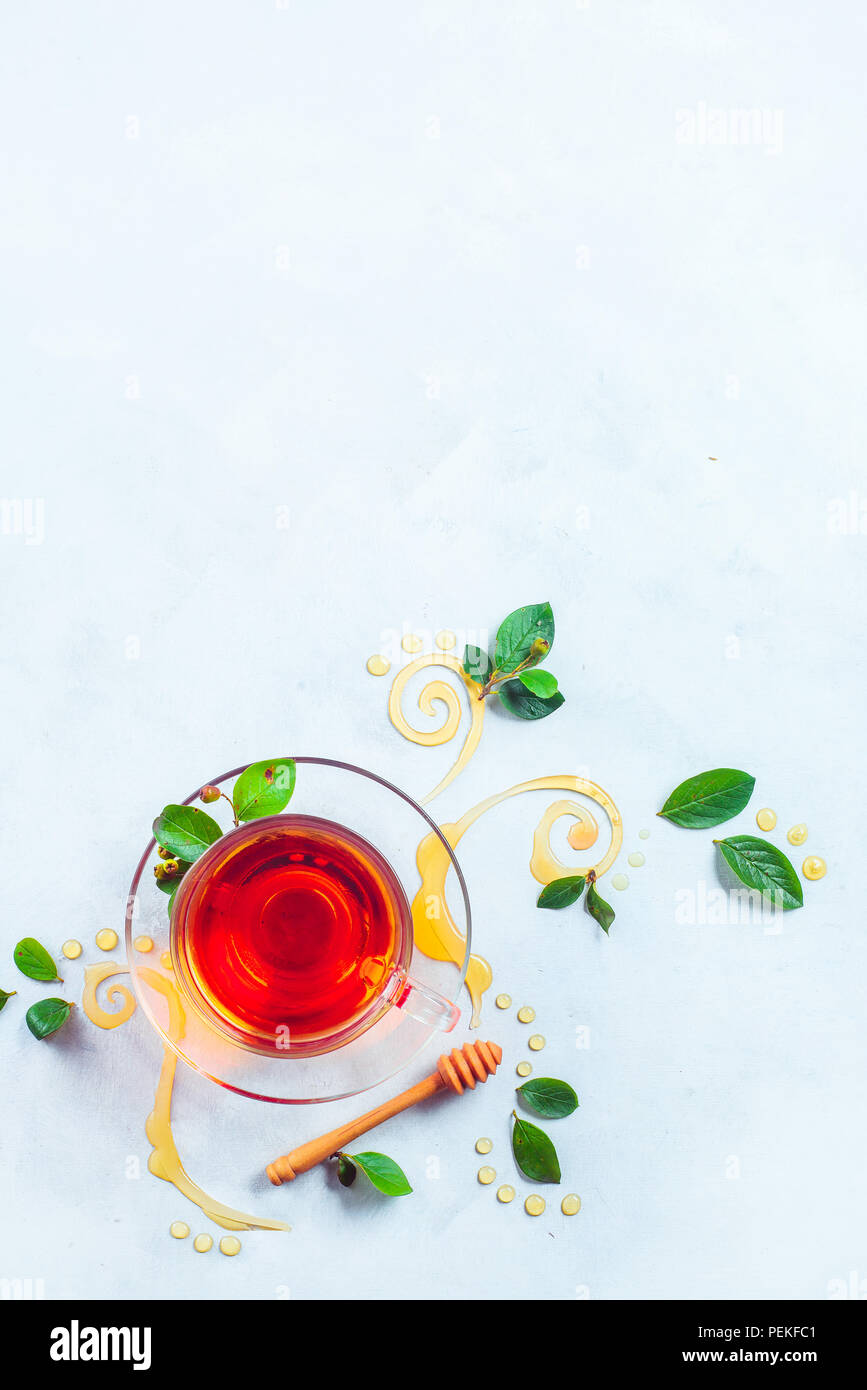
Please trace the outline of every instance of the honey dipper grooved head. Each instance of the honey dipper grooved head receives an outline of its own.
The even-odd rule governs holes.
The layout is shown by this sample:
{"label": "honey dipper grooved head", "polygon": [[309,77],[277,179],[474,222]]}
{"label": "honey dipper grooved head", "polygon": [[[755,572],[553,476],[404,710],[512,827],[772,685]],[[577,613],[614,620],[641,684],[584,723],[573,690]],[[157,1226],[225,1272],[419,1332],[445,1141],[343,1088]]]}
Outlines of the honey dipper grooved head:
{"label": "honey dipper grooved head", "polygon": [[480,1041],[466,1044],[460,1049],[453,1049],[450,1054],[443,1054],[439,1059],[437,1066],[442,1081],[458,1094],[462,1094],[466,1086],[474,1090],[477,1081],[482,1082],[486,1081],[488,1076],[494,1074],[502,1058],[502,1050],[496,1043]]}

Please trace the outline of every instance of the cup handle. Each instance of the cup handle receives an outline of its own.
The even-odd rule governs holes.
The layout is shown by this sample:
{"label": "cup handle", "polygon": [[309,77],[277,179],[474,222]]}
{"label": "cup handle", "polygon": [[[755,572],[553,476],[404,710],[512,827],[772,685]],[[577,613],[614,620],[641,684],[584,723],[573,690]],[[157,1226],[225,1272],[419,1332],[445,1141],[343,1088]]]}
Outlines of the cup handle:
{"label": "cup handle", "polygon": [[403,971],[396,971],[391,1002],[417,1021],[446,1033],[452,1031],[461,1017],[461,1011],[457,1006],[427,986],[418,982]]}

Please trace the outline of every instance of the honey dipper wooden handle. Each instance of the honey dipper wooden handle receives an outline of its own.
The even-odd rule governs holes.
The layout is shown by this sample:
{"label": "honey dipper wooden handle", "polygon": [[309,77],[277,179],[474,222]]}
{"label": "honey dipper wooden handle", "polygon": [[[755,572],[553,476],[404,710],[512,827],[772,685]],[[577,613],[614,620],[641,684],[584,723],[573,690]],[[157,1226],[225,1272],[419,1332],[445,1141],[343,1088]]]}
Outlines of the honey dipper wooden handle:
{"label": "honey dipper wooden handle", "polygon": [[354,1120],[296,1148],[268,1166],[267,1173],[272,1183],[279,1185],[316,1166],[342,1149],[344,1145],[398,1113],[442,1090],[450,1089],[461,1095],[466,1087],[473,1089],[478,1081],[483,1082],[495,1072],[502,1058],[502,1049],[495,1043],[476,1042],[440,1056],[436,1071],[419,1083]]}

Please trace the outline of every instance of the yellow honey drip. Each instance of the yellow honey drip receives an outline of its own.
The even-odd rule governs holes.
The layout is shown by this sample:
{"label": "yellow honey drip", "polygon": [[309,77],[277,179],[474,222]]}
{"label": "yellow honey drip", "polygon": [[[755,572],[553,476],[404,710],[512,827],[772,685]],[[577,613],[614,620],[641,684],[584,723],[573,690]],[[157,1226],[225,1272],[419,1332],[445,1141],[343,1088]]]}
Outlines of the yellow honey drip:
{"label": "yellow honey drip", "polygon": [[777,823],[777,817],[775,812],[769,808],[761,808],[756,815],[756,823],[761,830],[767,832],[773,830]]}
{"label": "yellow honey drip", "polygon": [[497,1200],[505,1204],[511,1202],[515,1196],[515,1190],[510,1184],[503,1184],[497,1191]]}
{"label": "yellow honey drip", "polygon": [[528,1041],[528,1047],[534,1051],[540,1051],[546,1046],[546,1039],[541,1035],[537,1034],[530,1037]]}
{"label": "yellow honey drip", "polygon": [[627,863],[628,862],[631,867],[641,867],[646,863],[644,854],[638,851],[635,851],[629,854]]}
{"label": "yellow honey drip", "polygon": [[561,1203],[561,1210],[565,1215],[569,1216],[577,1214],[581,1208],[581,1198],[576,1194],[567,1194],[563,1199]]}
{"label": "yellow honey drip", "polygon": [[63,943],[61,950],[64,957],[71,960],[76,959],[81,956],[83,948],[81,943],[77,940],[71,939]]}
{"label": "yellow honey drip", "polygon": [[97,946],[104,951],[109,951],[114,949],[118,944],[118,937],[117,932],[112,929],[106,928],[98,932],[95,939]]}
{"label": "yellow honey drip", "polygon": [[528,1006],[522,1006],[517,1012],[517,1017],[520,1022],[526,1024],[532,1022],[536,1017],[534,1008]]}
{"label": "yellow honey drip", "polygon": [[160,957],[160,963],[166,970],[173,970],[173,964],[171,954],[169,951],[164,951]]}
{"label": "yellow honey drip", "polygon": [[170,1227],[170,1235],[176,1239],[184,1239],[188,1237],[190,1233],[190,1228],[188,1224],[182,1221],[174,1221]]}
{"label": "yellow honey drip", "polygon": [[[412,903],[415,944],[422,953],[436,960],[450,960],[461,969],[466,955],[466,940],[450,913],[445,896],[445,885],[451,860],[439,837],[432,832],[421,841],[417,851],[417,863],[421,878],[421,886]],[[456,822],[443,824],[439,827],[448,844],[454,849],[468,829],[486,812],[511,797],[535,790],[570,790],[587,795],[604,808],[611,825],[611,841],[606,852],[594,866],[598,876],[604,873],[615,860],[622,845],[623,827],[619,811],[605,790],[587,779],[565,774],[537,778],[518,784],[477,804]],[[548,836],[551,824],[563,814],[578,815],[576,810],[560,810],[551,820],[549,808],[535,830],[530,867],[533,876],[544,885],[563,875],[587,873],[586,868],[569,868],[553,854]],[[469,959],[465,982],[474,1008],[470,1028],[478,1027],[482,995],[490,986],[492,979],[491,967],[483,957],[473,954]],[[583,809],[577,803],[561,802],[555,806]],[[398,683],[396,679],[390,697],[391,701]]]}
{"label": "yellow honey drip", "polygon": [[[148,1161],[149,1170],[155,1175],[171,1183],[216,1223],[230,1230],[260,1229],[291,1230],[286,1223],[256,1218],[218,1203],[192,1181],[181,1163],[171,1129],[171,1103],[177,1056],[172,1047],[166,1044],[153,1109],[146,1122],[145,1130],[153,1149]],[[104,1029],[114,1029],[129,1019],[136,1007],[135,995],[123,984],[114,984],[105,991],[109,1001],[121,1000],[121,1009],[111,1014],[99,1004],[96,996],[99,985],[112,975],[129,974],[128,969],[111,960],[86,967],[82,1008],[92,1023]],[[178,1042],[184,1036],[185,1016],[175,983],[152,968],[138,966],[137,974],[166,999],[169,1013],[167,1032],[172,1042]]]}
{"label": "yellow honey drip", "polygon": [[[153,1109],[146,1122],[145,1131],[153,1150],[148,1161],[148,1167],[152,1174],[172,1184],[217,1224],[228,1230],[266,1229],[273,1230],[290,1230],[289,1226],[282,1222],[257,1218],[219,1203],[206,1194],[187,1174],[179,1157],[171,1126],[171,1103],[177,1057],[172,1047],[166,1044]],[[176,1043],[184,1036],[186,1018],[175,983],[151,968],[138,967],[138,974],[167,1000],[169,1018],[167,1032],[170,1039]]]}
{"label": "yellow honey drip", "polygon": [[457,639],[455,633],[450,630],[442,630],[436,634],[435,639],[436,646],[443,651],[450,651],[455,647]]}
{"label": "yellow honey drip", "polygon": [[153,939],[148,936],[144,935],[135,938],[134,943],[134,947],[138,952],[146,954],[152,951],[154,947]]}
{"label": "yellow honey drip", "polygon": [[526,1077],[530,1075],[532,1071],[532,1066],[529,1062],[523,1061],[516,1066],[516,1073],[522,1077]]}
{"label": "yellow honey drip", "polygon": [[378,677],[387,674],[391,667],[390,660],[379,654],[375,654],[370,657],[366,663],[366,667],[369,673]]}
{"label": "yellow honey drip", "polygon": [[571,848],[579,851],[589,849],[597,841],[599,830],[594,817],[583,807],[579,803],[559,802],[555,806],[565,808],[559,814],[571,814],[577,817],[567,832],[567,840]]}
{"label": "yellow honey drip", "polygon": [[117,983],[107,987],[106,998],[113,1003],[118,1000],[122,1002],[117,1012],[109,1012],[100,1005],[96,996],[97,989],[106,979],[114,975],[129,973],[127,969],[118,965],[116,961],[107,961],[85,967],[84,988],[82,999],[82,1009],[90,1021],[100,1028],[107,1030],[114,1029],[128,1020],[136,1009],[135,995],[125,985]]}
{"label": "yellow honey drip", "polygon": [[808,837],[808,830],[807,825],[802,822],[791,827],[787,833],[787,839],[792,845],[799,846],[803,844]]}
{"label": "yellow honey drip", "polygon": [[436,716],[438,704],[446,707],[446,720],[439,729],[425,732],[415,730],[405,719],[401,706],[404,691],[409,680],[418,672],[429,666],[445,666],[460,677],[467,695],[471,721],[465,742],[455,763],[438,785],[421,802],[426,804],[439,794],[465,767],[478,746],[483,726],[485,702],[478,698],[480,687],[464,672],[458,659],[445,653],[430,653],[408,664],[395,677],[389,693],[388,712],[392,724],[407,739],[421,746],[439,746],[450,741],[457,732],[461,721],[461,702],[459,692],[446,681],[435,679],[424,686],[418,696],[418,708],[426,716]]}
{"label": "yellow honey drip", "polygon": [[545,1200],[536,1194],[531,1194],[526,1199],[524,1204],[525,1210],[530,1216],[538,1216],[544,1213],[546,1206]]}
{"label": "yellow honey drip", "polygon": [[492,1141],[488,1138],[480,1138],[476,1141],[475,1148],[480,1155],[485,1155],[490,1153],[493,1146]]}
{"label": "yellow honey drip", "polygon": [[502,1010],[508,1009],[511,1006],[512,1000],[511,996],[505,993],[502,993],[496,996],[495,1003],[496,1007]]}
{"label": "yellow honey drip", "polygon": [[404,651],[410,653],[414,653],[420,651],[424,645],[422,639],[416,635],[412,634],[406,634],[401,641],[401,645]]}
{"label": "yellow honey drip", "polygon": [[195,1250],[200,1253],[206,1253],[210,1251],[213,1245],[213,1238],[208,1234],[203,1233],[196,1236],[193,1243]]}
{"label": "yellow honey drip", "polygon": [[496,1180],[496,1171],[493,1167],[485,1165],[478,1170],[477,1178],[479,1183],[483,1185],[490,1185]]}
{"label": "yellow honey drip", "polygon": [[619,891],[623,891],[629,886],[629,880],[627,875],[623,873],[615,873],[611,879],[611,884],[614,889]]}
{"label": "yellow honey drip", "polygon": [[219,1243],[219,1248],[222,1254],[226,1256],[235,1256],[240,1252],[242,1247],[239,1238],[232,1236],[222,1237]]}
{"label": "yellow honey drip", "polygon": [[804,875],[808,880],[815,881],[821,879],[825,874],[827,869],[826,862],[820,856],[809,856],[803,861],[802,870]]}

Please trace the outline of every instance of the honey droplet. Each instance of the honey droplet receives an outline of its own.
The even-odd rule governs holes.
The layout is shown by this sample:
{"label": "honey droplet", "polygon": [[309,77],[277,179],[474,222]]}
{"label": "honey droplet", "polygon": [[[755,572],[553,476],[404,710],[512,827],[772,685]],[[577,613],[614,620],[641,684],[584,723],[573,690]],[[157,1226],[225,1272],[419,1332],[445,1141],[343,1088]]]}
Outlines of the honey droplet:
{"label": "honey droplet", "polygon": [[638,851],[636,851],[629,854],[628,859],[628,863],[633,867],[641,867],[646,863],[644,854]]}
{"label": "honey droplet", "polygon": [[516,1066],[516,1074],[522,1077],[526,1077],[530,1075],[532,1071],[532,1066],[528,1061],[523,1061]]}
{"label": "honey droplet", "polygon": [[206,1253],[211,1250],[213,1243],[212,1237],[208,1234],[200,1234],[195,1237],[193,1244],[196,1251],[200,1253]]}
{"label": "honey droplet", "polygon": [[629,881],[628,876],[622,873],[615,873],[611,879],[611,884],[613,888],[619,891],[623,891],[628,887]]}
{"label": "honey droplet", "polygon": [[537,1034],[530,1037],[528,1041],[529,1048],[534,1051],[541,1051],[545,1046],[545,1038],[541,1035]]}
{"label": "honey droplet", "polygon": [[367,669],[369,673],[375,676],[384,676],[390,669],[391,664],[389,660],[382,655],[376,654],[370,657],[367,662]]}
{"label": "honey droplet", "polygon": [[536,1194],[531,1194],[526,1199],[524,1204],[525,1210],[530,1216],[539,1216],[545,1211],[546,1205],[545,1200]]}
{"label": "honey droplet", "polygon": [[643,840],[649,839],[651,833],[649,829],[640,829],[638,833],[639,838]]}
{"label": "honey droplet", "polygon": [[104,951],[109,951],[114,949],[118,944],[118,937],[117,932],[112,929],[106,928],[100,930],[96,935],[95,941],[97,946]]}
{"label": "honey droplet", "polygon": [[806,879],[813,881],[821,879],[825,874],[827,869],[826,862],[820,856],[808,856],[804,861],[802,867],[802,871]]}
{"label": "honey droplet", "polygon": [[570,1216],[577,1214],[581,1208],[581,1198],[576,1194],[567,1194],[563,1199],[561,1205],[561,1210],[565,1215]]}
{"label": "honey droplet", "polygon": [[756,815],[756,823],[761,830],[767,832],[773,830],[777,823],[777,817],[775,812],[769,808],[761,808]]}
{"label": "honey droplet", "polygon": [[450,630],[442,630],[435,635],[435,643],[440,650],[449,651],[455,647],[457,639],[455,633]]}
{"label": "honey droplet", "polygon": [[511,1006],[512,1000],[511,996],[506,993],[502,993],[496,996],[495,1003],[497,1008],[502,1009],[507,1009]]}
{"label": "honey droplet", "polygon": [[598,838],[598,827],[593,819],[574,821],[567,832],[567,841],[572,848],[580,851],[590,848]]}
{"label": "honey droplet", "polygon": [[522,1006],[517,1013],[518,1020],[523,1023],[529,1023],[535,1020],[535,1010],[529,1006]]}
{"label": "honey droplet", "polygon": [[160,959],[160,964],[166,969],[170,970],[173,968],[172,963],[171,953],[167,951],[161,954]]}
{"label": "honey droplet", "polygon": [[80,942],[74,939],[65,941],[62,947],[62,952],[65,957],[71,960],[76,959],[82,954],[82,946]]}
{"label": "honey droplet", "polygon": [[219,1248],[222,1254],[228,1256],[234,1256],[241,1252],[241,1242],[236,1236],[224,1236],[219,1243]]}
{"label": "honey droplet", "polygon": [[496,1177],[496,1171],[492,1166],[485,1165],[478,1170],[478,1182],[483,1185],[489,1185],[495,1181]]}
{"label": "honey droplet", "polygon": [[412,634],[406,634],[401,641],[401,645],[404,651],[411,653],[419,652],[423,646],[422,639],[416,635]]}
{"label": "honey droplet", "polygon": [[787,834],[788,841],[793,845],[799,846],[805,842],[808,837],[808,829],[806,824],[802,823],[798,823],[790,828]]}
{"label": "honey droplet", "polygon": [[190,1233],[190,1228],[187,1223],[180,1221],[174,1221],[170,1227],[170,1235],[176,1239],[184,1239],[188,1237]]}
{"label": "honey droplet", "polygon": [[148,936],[140,936],[135,938],[134,942],[134,946],[137,951],[141,953],[148,953],[153,950],[154,944],[153,939]]}
{"label": "honey droplet", "polygon": [[510,1185],[504,1183],[497,1191],[497,1197],[498,1201],[505,1204],[511,1202],[515,1196],[515,1189]]}
{"label": "honey droplet", "polygon": [[477,1140],[475,1146],[476,1151],[480,1154],[485,1155],[491,1152],[493,1146],[492,1141],[488,1138],[484,1137]]}

